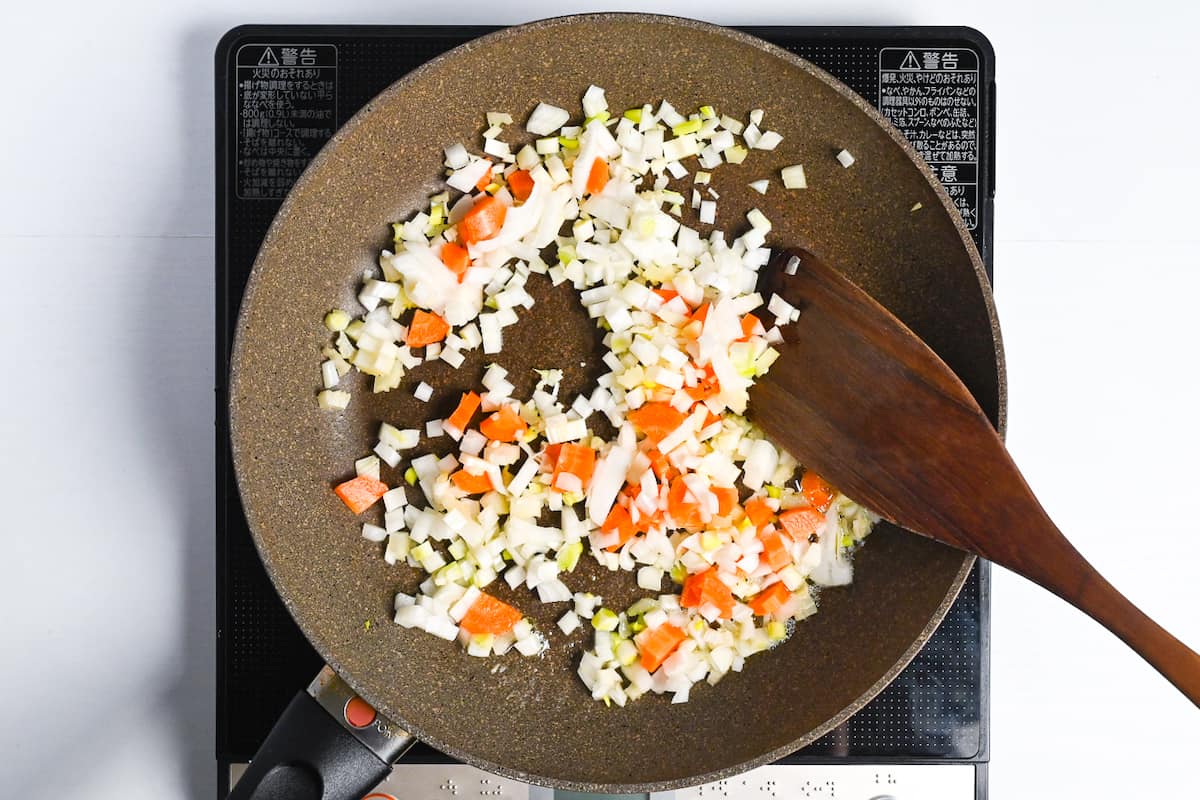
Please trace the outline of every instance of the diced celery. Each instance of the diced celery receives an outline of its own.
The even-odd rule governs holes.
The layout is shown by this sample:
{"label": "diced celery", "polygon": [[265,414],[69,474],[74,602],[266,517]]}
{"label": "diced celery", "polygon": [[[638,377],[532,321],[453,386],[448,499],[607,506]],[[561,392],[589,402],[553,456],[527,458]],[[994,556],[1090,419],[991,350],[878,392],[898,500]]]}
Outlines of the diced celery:
{"label": "diced celery", "polygon": [[325,326],[332,332],[340,332],[345,330],[351,321],[350,315],[346,312],[339,309],[334,309],[327,313],[324,320]]}
{"label": "diced celery", "polygon": [[628,617],[639,617],[651,610],[658,607],[658,601],[654,598],[641,598],[628,608],[626,612]]}
{"label": "diced celery", "polygon": [[748,154],[748,150],[744,147],[736,145],[724,150],[723,154],[727,162],[731,164],[739,164],[744,161]]}
{"label": "diced celery", "polygon": [[591,621],[593,628],[599,631],[612,631],[616,629],[619,623],[619,619],[616,613],[606,608],[600,608],[594,615]]}
{"label": "diced celery", "polygon": [[560,571],[572,572],[574,571],[583,552],[583,545],[581,541],[574,541],[559,550],[557,558],[557,564]]}

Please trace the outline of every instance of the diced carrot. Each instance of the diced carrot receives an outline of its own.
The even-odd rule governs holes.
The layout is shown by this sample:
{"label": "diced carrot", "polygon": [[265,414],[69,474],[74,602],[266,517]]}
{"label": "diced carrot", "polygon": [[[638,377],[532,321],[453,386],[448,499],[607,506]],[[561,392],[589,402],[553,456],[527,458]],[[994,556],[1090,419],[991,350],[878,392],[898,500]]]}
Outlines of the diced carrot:
{"label": "diced carrot", "polygon": [[706,418],[703,427],[706,428],[712,425],[721,421],[721,417],[710,410],[706,415]]}
{"label": "diced carrot", "polygon": [[444,319],[435,313],[418,309],[409,325],[405,340],[405,344],[410,347],[423,347],[443,340],[449,332],[450,326]]}
{"label": "diced carrot", "polygon": [[629,512],[623,505],[615,504],[609,513],[601,527],[602,532],[608,533],[614,531],[618,533],[619,538],[617,543],[608,547],[609,551],[616,551],[633,537],[637,531]]}
{"label": "diced carrot", "polygon": [[651,467],[659,481],[668,481],[678,473],[663,453],[656,448],[650,448],[643,451],[650,460]]}
{"label": "diced carrot", "polygon": [[451,475],[451,480],[457,488],[469,494],[477,494],[491,491],[495,488],[489,475],[485,473],[478,475],[473,474],[464,469],[460,469]]}
{"label": "diced carrot", "polygon": [[669,302],[680,295],[676,291],[667,289],[657,288],[652,291],[659,296],[663,300],[664,304]]}
{"label": "diced carrot", "polygon": [[461,432],[465,432],[474,414],[480,405],[481,399],[479,395],[473,391],[463,394],[456,410],[447,418],[446,423]]}
{"label": "diced carrot", "polygon": [[690,608],[698,608],[706,603],[710,603],[720,610],[720,618],[727,619],[731,618],[735,602],[731,591],[718,575],[716,566],[702,572],[689,575],[685,581],[680,600],[681,607]]}
{"label": "diced carrot", "polygon": [[597,157],[593,162],[589,170],[586,186],[587,193],[595,195],[601,193],[609,181],[609,168],[608,164],[604,159]]}
{"label": "diced carrot", "polygon": [[786,533],[795,541],[805,541],[825,522],[825,514],[812,507],[804,507],[791,509],[782,513],[779,518],[780,523]]}
{"label": "diced carrot", "polygon": [[801,490],[810,503],[822,512],[827,511],[831,504],[834,496],[834,489],[821,477],[811,470],[807,470],[801,478]]}
{"label": "diced carrot", "polygon": [[[719,384],[714,371],[711,365],[704,366],[704,377],[693,387],[688,387],[684,390],[694,401],[702,401],[711,397],[719,393]],[[706,426],[712,423],[706,422]]]}
{"label": "diced carrot", "polygon": [[682,477],[677,477],[672,481],[668,497],[668,511],[676,526],[687,528],[700,528],[704,523],[698,503],[687,501],[688,488]]}
{"label": "diced carrot", "polygon": [[756,615],[763,616],[774,614],[787,602],[791,599],[791,593],[781,581],[773,584],[748,601],[750,607]]}
{"label": "diced carrot", "polygon": [[491,183],[493,168],[490,164],[488,169],[475,185],[475,188],[479,191],[483,191]]}
{"label": "diced carrot", "polygon": [[747,502],[744,507],[747,515],[754,526],[760,529],[771,521],[775,517],[775,512],[763,497],[755,497]]}
{"label": "diced carrot", "polygon": [[705,302],[689,315],[686,322],[679,329],[680,335],[688,339],[698,339],[702,332],[709,310],[709,304]]}
{"label": "diced carrot", "polygon": [[388,491],[387,485],[373,478],[363,475],[344,482],[336,486],[334,490],[337,495],[350,509],[354,514],[360,514],[373,505]]}
{"label": "diced carrot", "polygon": [[461,627],[472,634],[488,634],[499,635],[509,632],[523,617],[520,611],[508,604],[486,593],[481,593],[468,610],[460,622]]}
{"label": "diced carrot", "polygon": [[585,490],[592,477],[595,466],[595,451],[585,445],[574,443],[564,443],[560,451],[553,470],[551,485],[554,486],[560,473],[569,473],[579,478]]}
{"label": "diced carrot", "polygon": [[508,176],[508,185],[511,193],[516,200],[523,202],[528,199],[532,192],[534,187],[534,181],[529,171],[525,170],[517,170]]}
{"label": "diced carrot", "polygon": [[493,237],[500,231],[507,213],[507,207],[499,200],[491,196],[484,196],[476,201],[471,208],[458,223],[458,238],[464,245],[471,245]]}
{"label": "diced carrot", "polygon": [[647,436],[646,437],[656,444],[681,425],[687,416],[666,402],[650,402],[629,413],[626,417]]}
{"label": "diced carrot", "polygon": [[778,531],[773,530],[766,533],[760,533],[758,537],[762,543],[764,548],[760,556],[761,561],[765,563],[775,572],[791,564],[792,560],[782,536]]}
{"label": "diced carrot", "polygon": [[555,466],[561,452],[562,447],[562,443],[548,445],[544,448],[542,466],[545,471],[553,472]]}
{"label": "diced carrot", "polygon": [[441,259],[448,269],[458,276],[458,282],[462,283],[469,265],[469,256],[466,248],[454,242],[448,242],[442,246]]}
{"label": "diced carrot", "polygon": [[482,434],[492,441],[513,442],[520,440],[527,429],[527,424],[511,406],[502,406],[501,408],[482,421],[479,427]]}
{"label": "diced carrot", "polygon": [[669,623],[664,623],[655,628],[647,630],[638,635],[638,644],[640,665],[649,672],[654,672],[686,638],[686,633],[681,629]]}
{"label": "diced carrot", "polygon": [[724,517],[729,516],[737,504],[739,497],[737,488],[732,487],[712,487],[711,491],[716,495],[718,502],[718,515]]}
{"label": "diced carrot", "polygon": [[761,326],[760,320],[753,313],[748,313],[742,317],[741,323],[742,337],[739,341],[745,341],[749,340],[751,336],[755,335]]}

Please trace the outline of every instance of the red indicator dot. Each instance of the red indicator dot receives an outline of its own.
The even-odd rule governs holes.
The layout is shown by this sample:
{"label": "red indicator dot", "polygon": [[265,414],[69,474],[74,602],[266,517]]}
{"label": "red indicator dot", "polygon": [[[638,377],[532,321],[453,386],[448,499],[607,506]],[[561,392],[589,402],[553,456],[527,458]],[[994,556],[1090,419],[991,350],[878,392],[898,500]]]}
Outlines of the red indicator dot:
{"label": "red indicator dot", "polygon": [[370,725],[376,718],[376,710],[364,700],[356,695],[347,702],[344,711],[345,720],[354,728],[364,728]]}

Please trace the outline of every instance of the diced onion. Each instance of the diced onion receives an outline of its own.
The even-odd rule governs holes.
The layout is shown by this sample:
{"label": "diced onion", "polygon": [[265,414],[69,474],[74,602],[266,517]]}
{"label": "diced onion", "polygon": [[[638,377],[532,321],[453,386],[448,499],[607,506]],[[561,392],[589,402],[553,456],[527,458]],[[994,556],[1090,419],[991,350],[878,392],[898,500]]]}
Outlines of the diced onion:
{"label": "diced onion", "polygon": [[804,168],[802,164],[796,164],[782,169],[780,173],[784,187],[788,189],[802,189],[807,188],[806,178]]}
{"label": "diced onion", "polygon": [[[426,420],[424,430],[380,423],[372,454],[355,463],[359,491],[382,492],[382,520],[360,521],[363,537],[381,543],[384,562],[424,571],[416,593],[395,595],[395,623],[458,642],[470,656],[537,655],[550,644],[523,616],[507,632],[472,633],[459,625],[502,577],[506,603],[569,603],[555,624],[569,636],[591,621],[590,643],[577,670],[593,699],[620,706],[651,693],[685,703],[698,683],[715,684],[788,636],[792,622],[816,612],[808,584],[839,585],[851,579],[849,553],[869,532],[875,517],[836,493],[814,541],[779,536],[788,562],[782,569],[770,537],[786,525],[777,518],[758,529],[747,514],[746,491],[775,514],[811,506],[795,476],[798,464],[744,417],[751,386],[778,358],[782,331],[800,312],[780,297],[758,295],[759,272],[771,259],[771,222],[758,208],[747,212],[748,230],[699,232],[694,224],[716,225],[715,169],[780,146],[783,136],[763,127],[763,111],[755,108],[746,124],[707,105],[687,114],[664,102],[610,113],[603,88],[591,85],[583,96],[581,123],[571,126],[569,111],[541,102],[524,123],[535,139],[516,150],[501,138],[513,118],[503,111],[488,111],[480,157],[459,143],[445,147],[446,188],[429,198],[428,208],[393,226],[393,242],[357,286],[361,317],[334,309],[324,316],[333,340],[322,348],[320,407],[345,408],[351,393],[336,389],[352,368],[370,377],[373,392],[394,391],[424,362],[442,360],[452,369],[466,368],[468,352],[501,353],[505,333],[540,296],[529,275],[546,275],[553,286],[570,282],[589,317],[604,330],[605,353],[595,362],[595,384],[569,397],[562,369],[541,369],[531,395],[517,392],[525,378],[488,365],[471,416]],[[603,568],[633,573],[646,596],[624,610],[600,607],[601,598],[572,589],[585,551]],[[677,588],[703,572],[724,585],[733,600],[683,607]],[[645,668],[650,638],[668,624],[682,630],[682,639],[652,673]],[[490,235],[470,237],[464,219],[482,203],[499,203],[505,214]],[[446,328],[418,344],[412,310],[439,315]],[[433,440],[449,432],[455,444],[448,452],[413,454],[423,434]],[[806,187],[801,164],[780,170],[785,189]],[[404,475],[393,489],[378,484],[381,463]],[[412,395],[430,403],[434,388],[420,380]],[[467,247],[466,271],[453,257],[452,243]],[[695,221],[684,213],[687,176]],[[749,186],[765,195],[772,180],[763,177]],[[608,168],[602,188],[594,180],[598,164]],[[609,426],[618,433],[608,442],[595,432]],[[783,271],[795,275],[800,261],[790,258]]]}

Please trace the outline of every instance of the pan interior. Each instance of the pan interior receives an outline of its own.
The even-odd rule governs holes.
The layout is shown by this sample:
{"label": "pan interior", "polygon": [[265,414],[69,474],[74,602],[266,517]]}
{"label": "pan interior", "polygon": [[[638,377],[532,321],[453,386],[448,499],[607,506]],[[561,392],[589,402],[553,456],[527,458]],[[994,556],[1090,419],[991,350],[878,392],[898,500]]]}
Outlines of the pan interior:
{"label": "pan interior", "polygon": [[[553,20],[495,33],[429,63],[382,93],[336,136],[295,186],[262,247],[243,305],[231,375],[231,428],[240,492],[257,546],[284,601],[318,651],[370,702],[429,743],[472,764],[531,781],[587,791],[641,791],[698,783],[765,762],[811,741],[869,699],[909,660],[940,619],[966,577],[970,557],[881,524],[857,557],[854,584],[822,593],[819,612],[774,653],[747,660],[746,669],[713,687],[698,687],[684,706],[653,696],[616,710],[592,701],[574,671],[586,636],[563,637],[552,621],[564,611],[515,596],[553,645],[543,658],[471,659],[455,645],[390,623],[392,595],[413,589],[420,578],[406,567],[389,567],[330,489],[370,447],[380,419],[410,428],[449,411],[461,391],[476,388],[485,358],[476,352],[457,371],[440,362],[419,368],[398,391],[379,396],[360,385],[347,412],[336,416],[316,409],[323,315],[331,307],[353,308],[356,280],[389,241],[388,223],[412,214],[437,190],[444,145],[477,142],[484,112],[501,109],[521,121],[541,99],[571,109],[591,82],[606,87],[611,108],[635,107],[664,98],[688,111],[708,102],[742,119],[754,107],[785,140],[775,152],[754,152],[744,165],[718,168],[712,182],[720,194],[718,226],[739,230],[747,210],[757,206],[774,222],[773,241],[806,247],[839,267],[916,331],[953,367],[995,422],[1000,416],[1000,371],[994,321],[980,263],[949,203],[901,142],[859,98],[807,63],[754,39],[701,23],[642,15],[594,15]],[[597,336],[570,289],[531,280],[537,304],[507,336],[500,362],[515,375],[519,394],[532,388],[534,367],[564,368],[566,396],[588,386],[600,369]],[[607,573],[585,558],[570,587],[600,594],[614,606],[635,596],[631,575]],[[803,162],[810,189],[759,196],[746,184]],[[421,379],[437,388],[432,404],[416,402],[409,390]],[[857,157],[848,171],[833,158],[844,147]]]}

